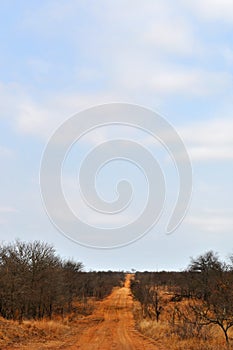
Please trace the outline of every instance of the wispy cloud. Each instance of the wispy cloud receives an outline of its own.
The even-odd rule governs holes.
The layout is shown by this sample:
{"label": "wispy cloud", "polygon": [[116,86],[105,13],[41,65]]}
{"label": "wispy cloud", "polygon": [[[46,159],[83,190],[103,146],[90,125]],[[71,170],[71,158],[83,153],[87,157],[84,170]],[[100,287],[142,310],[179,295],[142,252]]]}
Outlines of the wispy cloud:
{"label": "wispy cloud", "polygon": [[197,229],[201,232],[205,231],[210,232],[215,232],[217,233],[231,231],[233,226],[233,220],[232,215],[229,215],[216,211],[213,213],[206,213],[196,215],[196,216],[192,215],[188,216],[185,220],[188,224]]}
{"label": "wispy cloud", "polygon": [[[233,126],[232,104],[228,109],[228,113],[224,113],[233,95],[233,81],[232,76],[233,58],[232,39],[233,5],[232,0],[148,0],[144,2],[136,0],[100,1],[48,0],[40,2],[24,2],[17,8],[6,4],[2,9],[4,19],[1,23],[2,33],[6,33],[6,41],[0,59],[1,78],[0,87],[0,120],[4,124],[0,131],[1,135],[0,157],[1,161],[2,206],[0,206],[0,223],[5,223],[12,235],[20,231],[29,238],[35,231],[47,239],[52,228],[43,211],[39,194],[38,179],[32,184],[31,179],[37,177],[42,149],[49,137],[60,124],[74,114],[93,105],[111,102],[128,102],[146,106],[165,114],[183,138],[194,164],[194,204],[190,210],[190,235],[186,242],[177,236],[176,247],[171,239],[157,247],[160,259],[165,259],[164,251],[171,251],[171,266],[174,267],[174,253],[180,258],[179,249],[183,244],[193,246],[190,241],[197,232],[220,232],[218,243],[223,242],[227,251],[230,243],[221,236],[229,238],[232,225],[232,212],[225,212],[232,204],[232,185],[231,178],[233,154]],[[87,148],[108,140],[121,137],[139,142],[156,155],[168,181],[168,205],[172,204],[172,191],[176,191],[175,169],[164,167],[164,153],[171,160],[165,149],[154,148],[160,147],[153,137],[121,127],[117,131],[102,129],[83,136],[83,148],[73,148],[73,154],[67,160],[66,176],[72,172],[75,186],[77,181],[76,165]],[[134,208],[114,219],[96,215],[81,207],[73,187],[67,186],[64,191],[71,205],[83,219],[96,225],[108,227],[129,222],[141,208]],[[105,199],[110,201],[115,185],[114,176],[119,174],[119,167],[105,170],[102,182],[100,176],[98,189]],[[148,236],[146,248],[148,252],[148,266],[155,255],[155,246]],[[136,170],[131,169],[135,188],[144,193],[144,188],[137,179]],[[198,244],[204,247],[210,243],[200,235]],[[208,212],[203,209],[209,204],[216,207],[216,212]],[[62,242],[60,249],[63,254],[69,253]],[[203,182],[206,187],[203,191],[196,183]],[[18,156],[11,160],[11,153],[16,151]],[[138,193],[138,204],[142,203],[142,199]],[[119,257],[114,265],[119,268]],[[20,207],[20,215],[15,214]],[[130,266],[132,256],[128,256]],[[54,242],[59,241],[52,235]]]}
{"label": "wispy cloud", "polygon": [[0,158],[10,158],[14,155],[14,151],[11,149],[4,146],[1,146],[0,144]]}
{"label": "wispy cloud", "polygon": [[233,140],[232,136],[233,130],[233,118],[214,118],[216,119],[206,120],[207,121],[193,123],[185,127],[179,129],[180,133],[184,140],[188,148],[192,160],[204,160],[202,161],[211,160],[233,160]]}
{"label": "wispy cloud", "polygon": [[182,0],[185,5],[190,7],[193,10],[202,18],[210,20],[220,20],[224,21],[233,25],[233,4],[232,0],[204,0],[206,1],[200,0],[194,0],[196,1],[188,0]]}
{"label": "wispy cloud", "polygon": [[15,208],[10,206],[0,206],[0,213],[16,213],[19,211]]}
{"label": "wispy cloud", "polygon": [[135,66],[130,65],[128,61],[128,67],[124,64],[125,71],[117,77],[119,85],[123,85],[129,89],[138,90],[145,89],[146,92],[153,91],[157,94],[163,96],[182,96],[187,98],[190,97],[201,97],[218,95],[233,87],[232,78],[229,73],[221,72],[213,72],[196,68],[188,68],[176,65],[165,64],[159,64],[148,62],[142,62],[137,65],[137,71],[135,72]]}
{"label": "wispy cloud", "polygon": [[201,45],[192,27],[192,25],[183,19],[179,18],[171,18],[167,17],[167,20],[162,19],[158,19],[152,23],[149,23],[142,32],[141,38],[145,45],[151,46],[157,49],[160,54],[167,53],[173,54],[181,56],[192,55],[197,55],[202,50]]}
{"label": "wispy cloud", "polygon": [[11,206],[0,206],[0,225],[4,225],[10,223],[11,219],[10,218],[12,214],[14,214],[18,213],[18,210],[15,208]]}

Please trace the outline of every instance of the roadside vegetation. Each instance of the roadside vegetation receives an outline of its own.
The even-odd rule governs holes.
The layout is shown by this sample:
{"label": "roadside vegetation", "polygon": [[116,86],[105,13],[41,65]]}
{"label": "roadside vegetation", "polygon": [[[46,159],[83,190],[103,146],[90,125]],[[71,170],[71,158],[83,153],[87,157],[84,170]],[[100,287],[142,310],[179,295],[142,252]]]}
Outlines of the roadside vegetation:
{"label": "roadside vegetation", "polygon": [[194,350],[212,350],[233,349],[233,261],[232,257],[229,264],[220,261],[216,253],[210,251],[191,260],[190,264],[186,270],[182,272],[137,272],[131,283],[131,290],[135,300],[138,302],[138,307],[135,307],[135,315],[138,329],[147,336],[152,337],[168,349],[175,350],[181,350],[185,349]]}
{"label": "roadside vegetation", "polygon": [[59,257],[52,246],[39,241],[29,242],[29,243],[18,241],[9,244],[0,244],[0,346],[35,338],[51,339],[62,336],[66,333],[72,332],[72,323],[85,316],[91,314],[98,302],[110,294],[113,288],[121,285],[124,279],[124,272],[85,272],[83,263],[72,260],[64,260]]}
{"label": "roadside vegetation", "polygon": [[[10,244],[0,244],[0,348],[12,349],[23,344],[34,344],[42,340],[55,348],[61,345],[61,340],[68,344],[70,338],[75,337],[93,324],[102,320],[95,318],[94,312],[101,300],[110,295],[114,288],[123,286],[126,275],[122,272],[105,271],[101,272],[86,272],[82,262],[71,260],[61,259],[56,253],[52,246],[39,241],[29,242],[16,241]],[[130,277],[130,286],[134,301],[134,313],[137,329],[146,336],[154,339],[159,348],[174,350],[216,350],[233,349],[233,257],[229,258],[229,263],[221,261],[216,253],[209,251],[191,260],[187,268],[180,272],[137,272]]]}

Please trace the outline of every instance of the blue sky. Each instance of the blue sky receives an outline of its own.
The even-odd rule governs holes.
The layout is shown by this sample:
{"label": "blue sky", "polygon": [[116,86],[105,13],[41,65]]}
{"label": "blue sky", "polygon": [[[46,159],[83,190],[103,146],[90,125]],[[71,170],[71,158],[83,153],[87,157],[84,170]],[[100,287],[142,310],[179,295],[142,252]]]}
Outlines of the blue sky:
{"label": "blue sky", "polygon": [[[0,228],[1,240],[8,241],[18,238],[23,240],[40,239],[52,243],[61,256],[71,257],[83,261],[87,269],[180,269],[188,265],[189,257],[210,249],[217,250],[223,258],[233,251],[233,188],[232,183],[233,163],[233,4],[231,0],[211,0],[141,1],[99,1],[95,3],[88,1],[49,1],[2,1],[1,6],[0,23],[0,153],[1,169]],[[126,247],[107,251],[85,248],[70,241],[55,230],[44,211],[40,195],[39,178],[40,160],[49,136],[65,119],[83,109],[107,102],[127,102],[142,105],[161,113],[178,130],[186,145],[192,160],[194,177],[192,203],[184,222],[174,234],[168,236],[163,233],[166,213],[157,227],[140,240]],[[73,182],[82,156],[97,143],[122,135],[128,138],[144,140],[143,133],[107,128],[92,134],[73,150],[65,170],[66,195],[73,201],[73,187],[69,187],[71,177]],[[170,163],[166,161],[166,150],[159,149],[158,157],[165,168],[168,186],[167,216],[174,200],[177,181],[175,172]],[[116,168],[106,169],[97,183],[100,192],[107,201],[115,196],[111,188],[115,180]],[[137,203],[133,205],[130,215],[138,211],[144,198],[143,181],[140,175],[128,166],[125,170],[135,183]],[[122,163],[118,168],[119,176],[123,176],[124,168]],[[85,211],[81,215],[86,219],[91,216]],[[73,162],[78,166],[72,170]]]}

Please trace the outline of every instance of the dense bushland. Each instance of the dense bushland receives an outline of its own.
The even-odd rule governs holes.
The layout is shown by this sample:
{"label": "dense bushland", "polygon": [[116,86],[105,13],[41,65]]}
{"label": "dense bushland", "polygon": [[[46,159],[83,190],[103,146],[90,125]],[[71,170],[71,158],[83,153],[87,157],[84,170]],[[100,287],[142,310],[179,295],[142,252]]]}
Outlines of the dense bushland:
{"label": "dense bushland", "polygon": [[51,319],[54,314],[64,315],[76,310],[76,303],[81,302],[84,306],[89,298],[101,299],[110,293],[113,287],[119,285],[124,278],[124,273],[108,272],[84,272],[82,263],[69,260],[63,260],[57,256],[53,247],[45,243],[37,241],[28,243],[17,241],[14,243],[0,245],[0,316],[9,319],[16,319],[20,321],[24,319],[40,319],[47,317]]}
{"label": "dense bushland", "polygon": [[168,335],[168,328],[171,338],[175,333],[180,339],[199,338],[207,341],[211,335],[213,330],[222,334],[228,347],[230,342],[229,334],[233,325],[233,262],[231,258],[229,264],[220,261],[217,254],[210,251],[193,259],[192,259],[187,269],[182,272],[137,272],[134,279],[131,283],[131,288],[134,298],[139,301],[141,308],[141,317],[158,323],[162,318],[161,322],[165,327]]}

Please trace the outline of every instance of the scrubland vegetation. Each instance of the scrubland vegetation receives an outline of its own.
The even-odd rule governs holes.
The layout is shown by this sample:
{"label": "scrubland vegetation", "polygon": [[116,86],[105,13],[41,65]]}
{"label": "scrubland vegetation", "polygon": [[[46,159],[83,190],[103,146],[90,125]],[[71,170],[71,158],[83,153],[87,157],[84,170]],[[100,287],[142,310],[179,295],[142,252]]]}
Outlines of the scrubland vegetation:
{"label": "scrubland vegetation", "polygon": [[70,321],[89,314],[92,312],[97,302],[111,293],[113,287],[121,285],[125,274],[111,271],[105,272],[85,272],[83,264],[72,260],[64,260],[59,257],[52,246],[38,241],[28,243],[17,241],[11,244],[4,244],[0,245],[0,345],[30,337],[54,337],[64,335],[64,332],[68,331]]}
{"label": "scrubland vegetation", "polygon": [[19,320],[28,319],[41,319],[45,317],[52,319],[53,314],[64,316],[68,313],[75,311],[78,312],[77,305],[82,305],[82,312],[85,312],[88,300],[90,298],[102,299],[111,292],[113,287],[119,284],[124,277],[123,273],[103,272],[83,272],[83,263],[70,260],[63,260],[56,255],[54,248],[47,244],[38,241],[31,243],[26,243],[18,241],[16,243],[0,246],[0,316],[9,319]]}
{"label": "scrubland vegetation", "polygon": [[196,259],[192,259],[190,264],[186,270],[182,272],[139,272],[135,274],[135,278],[131,283],[131,289],[134,297],[140,306],[135,308],[135,314],[138,329],[146,335],[153,338],[163,345],[166,349],[177,350],[189,349],[190,350],[212,350],[233,349],[233,266],[232,262],[227,264],[219,260],[217,255],[211,251],[200,256]]}
{"label": "scrubland vegetation", "polygon": [[[61,338],[67,345],[70,338],[74,338],[90,327],[101,320],[94,315],[96,306],[101,305],[100,301],[111,293],[114,287],[122,287],[125,277],[124,272],[85,272],[83,264],[77,261],[60,259],[51,245],[37,241],[28,243],[17,241],[11,244],[0,244],[0,348],[7,349],[17,348],[16,344],[29,344],[29,348],[38,341],[48,342],[54,348],[61,345]],[[211,251],[192,259],[187,269],[181,272],[136,272],[134,276],[127,276],[134,301],[134,313],[137,329],[149,338],[153,338],[157,348],[176,350],[214,350],[233,349],[233,257],[228,263],[220,261],[217,254]],[[125,289],[123,288],[122,295],[126,298]],[[103,312],[105,308],[98,308]]]}

